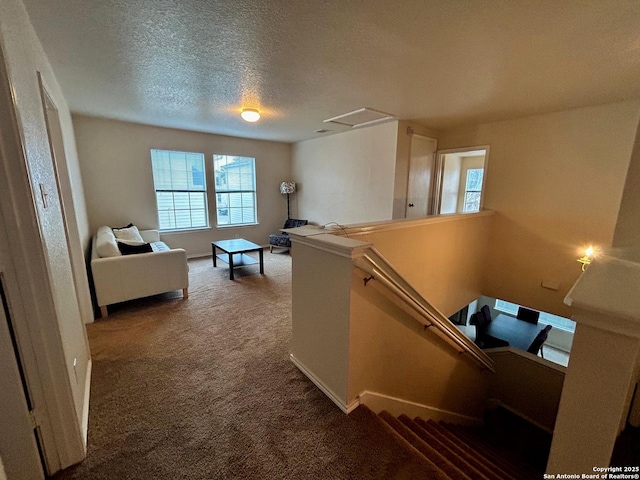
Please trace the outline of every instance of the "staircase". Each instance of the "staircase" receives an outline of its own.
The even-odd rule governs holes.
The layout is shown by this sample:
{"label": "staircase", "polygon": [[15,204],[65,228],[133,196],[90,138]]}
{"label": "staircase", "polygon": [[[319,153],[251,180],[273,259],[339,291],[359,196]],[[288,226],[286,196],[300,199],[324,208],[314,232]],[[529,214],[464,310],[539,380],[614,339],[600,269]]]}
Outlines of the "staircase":
{"label": "staircase", "polygon": [[412,419],[405,415],[401,415],[397,418],[384,410],[378,415],[382,422],[409,448],[417,451],[449,478],[456,480],[532,480],[541,478],[545,468],[551,437],[506,411],[488,412],[485,421],[485,427],[468,427],[418,418]]}

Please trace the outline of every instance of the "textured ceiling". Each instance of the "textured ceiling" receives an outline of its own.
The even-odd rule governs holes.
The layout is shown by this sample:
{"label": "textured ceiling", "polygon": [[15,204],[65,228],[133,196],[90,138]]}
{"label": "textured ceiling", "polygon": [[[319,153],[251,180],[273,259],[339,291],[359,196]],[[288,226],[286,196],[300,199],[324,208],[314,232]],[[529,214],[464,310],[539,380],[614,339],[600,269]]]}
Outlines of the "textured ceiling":
{"label": "textured ceiling", "polygon": [[[315,130],[325,127],[339,132],[349,128],[326,124],[322,120],[366,106],[440,130],[462,123],[496,120],[640,97],[640,1],[612,0],[439,0],[55,0],[23,0],[73,112],[169,127],[290,142],[317,137]],[[264,117],[256,124],[246,124],[238,117],[241,107],[259,108]]]}

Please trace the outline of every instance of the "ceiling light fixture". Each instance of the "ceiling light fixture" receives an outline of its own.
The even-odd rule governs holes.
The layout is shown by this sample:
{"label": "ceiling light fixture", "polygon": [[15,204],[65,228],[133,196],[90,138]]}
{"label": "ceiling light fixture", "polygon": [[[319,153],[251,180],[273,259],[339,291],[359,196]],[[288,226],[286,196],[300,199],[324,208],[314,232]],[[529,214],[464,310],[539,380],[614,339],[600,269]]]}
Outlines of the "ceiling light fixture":
{"label": "ceiling light fixture", "polygon": [[245,121],[253,123],[253,122],[257,122],[260,118],[260,114],[258,110],[257,109],[249,108],[243,108],[241,112],[241,116]]}

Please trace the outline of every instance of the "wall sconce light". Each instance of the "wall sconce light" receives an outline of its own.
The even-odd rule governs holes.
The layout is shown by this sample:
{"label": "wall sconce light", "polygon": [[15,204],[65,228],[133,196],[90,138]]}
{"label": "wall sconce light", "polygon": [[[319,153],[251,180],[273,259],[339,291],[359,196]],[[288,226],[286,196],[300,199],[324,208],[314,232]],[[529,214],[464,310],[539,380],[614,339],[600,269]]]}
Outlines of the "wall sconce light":
{"label": "wall sconce light", "polygon": [[260,118],[260,114],[258,110],[257,109],[247,108],[243,108],[241,112],[241,116],[245,121],[253,123],[253,122],[257,122]]}
{"label": "wall sconce light", "polygon": [[594,250],[592,246],[590,246],[584,250],[584,255],[576,260],[582,264],[582,269],[583,273],[585,271],[587,266],[591,263],[593,254],[594,254]]}

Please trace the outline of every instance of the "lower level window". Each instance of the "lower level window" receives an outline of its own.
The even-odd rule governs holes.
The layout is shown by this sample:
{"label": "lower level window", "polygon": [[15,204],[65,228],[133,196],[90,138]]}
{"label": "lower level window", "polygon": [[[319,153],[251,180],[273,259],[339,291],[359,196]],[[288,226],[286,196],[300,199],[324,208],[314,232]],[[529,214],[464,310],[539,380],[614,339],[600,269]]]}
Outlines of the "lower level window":
{"label": "lower level window", "polygon": [[252,224],[257,223],[256,187],[255,159],[251,157],[244,157],[228,155],[214,155],[214,173],[216,201],[217,222],[218,226]]}
{"label": "lower level window", "polygon": [[[544,312],[540,312],[539,318],[539,322],[544,324],[554,326],[552,327],[571,332],[575,332],[575,322],[569,319],[548,313]],[[515,316],[517,315],[520,305],[498,299],[496,299],[495,305],[495,309],[509,314]]]}

